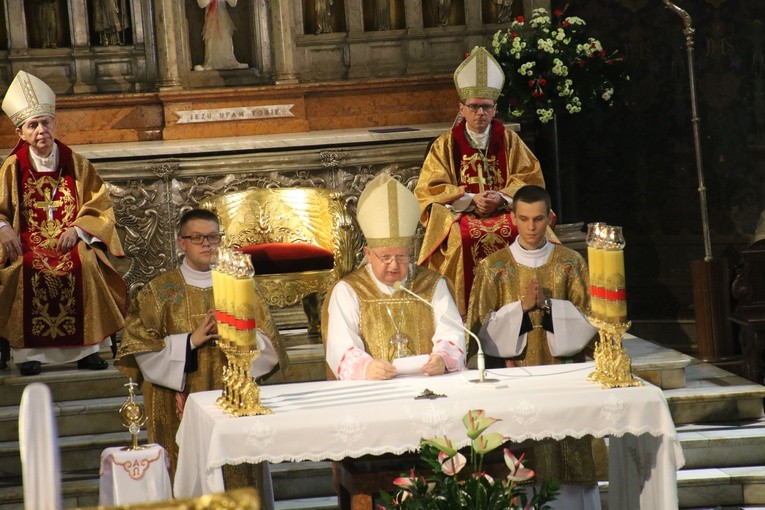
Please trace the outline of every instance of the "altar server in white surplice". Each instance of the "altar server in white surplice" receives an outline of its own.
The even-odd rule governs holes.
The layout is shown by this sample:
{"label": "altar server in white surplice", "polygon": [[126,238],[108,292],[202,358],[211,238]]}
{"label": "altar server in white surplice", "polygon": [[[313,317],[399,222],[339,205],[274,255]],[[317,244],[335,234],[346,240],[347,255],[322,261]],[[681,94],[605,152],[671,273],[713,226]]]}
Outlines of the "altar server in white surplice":
{"label": "altar server in white surplice", "polygon": [[438,375],[459,370],[464,366],[465,338],[459,313],[446,280],[435,271],[412,264],[413,237],[419,220],[419,205],[412,192],[386,173],[369,182],[359,198],[357,210],[358,221],[367,241],[365,249],[366,263],[337,283],[326,297],[322,318],[322,332],[326,347],[326,359],[331,378],[346,379],[387,379],[407,373]]}
{"label": "altar server in white surplice", "polygon": [[[149,441],[162,445],[168,452],[171,463],[171,476],[174,476],[179,448],[196,448],[200,445],[176,445],[176,437],[187,397],[190,393],[223,389],[223,368],[226,363],[226,356],[216,341],[218,336],[213,303],[211,260],[222,240],[217,216],[209,210],[193,209],[181,216],[178,228],[178,245],[185,255],[180,267],[166,272],[152,279],[138,294],[131,305],[117,359],[116,365],[125,375],[142,384],[142,390],[148,418],[147,425]],[[252,363],[250,372],[253,377],[260,377],[270,373],[285,359],[279,340],[279,336],[265,302],[261,299],[256,301],[257,339],[261,354]],[[261,493],[263,508],[270,508],[272,497],[270,478],[266,465],[239,464],[224,467],[224,480],[228,489],[256,484]]]}
{"label": "altar server in white surplice", "polygon": [[[519,189],[513,197],[512,214],[519,233],[513,244],[488,256],[478,264],[469,302],[468,325],[480,337],[485,354],[487,368],[546,365],[585,361],[585,353],[596,332],[583,316],[589,310],[588,275],[586,263],[577,252],[546,240],[545,233],[552,219],[549,193],[539,186],[528,185]],[[591,436],[578,439],[536,441],[528,449],[528,465],[536,471],[538,481],[554,479],[562,483],[561,495],[551,508],[571,510],[598,510],[600,505]]]}

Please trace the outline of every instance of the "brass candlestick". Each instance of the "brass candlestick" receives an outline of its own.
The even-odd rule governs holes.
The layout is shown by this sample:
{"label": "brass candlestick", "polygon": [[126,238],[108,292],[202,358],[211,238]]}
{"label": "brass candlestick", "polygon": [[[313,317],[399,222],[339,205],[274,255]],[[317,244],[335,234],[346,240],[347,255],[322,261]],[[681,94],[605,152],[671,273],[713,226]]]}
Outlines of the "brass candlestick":
{"label": "brass candlestick", "polygon": [[120,408],[120,413],[123,425],[128,429],[132,437],[131,445],[123,448],[123,450],[132,451],[144,449],[145,446],[138,446],[138,435],[147,418],[142,408],[135,400],[134,388],[138,385],[130,378],[129,383],[124,385],[128,388],[129,394],[127,398]]}
{"label": "brass candlestick", "polygon": [[271,410],[260,403],[260,388],[250,374],[251,362],[260,355],[260,350],[228,346],[222,348],[228,360],[228,365],[224,369],[224,387],[222,395],[215,403],[226,413],[236,417],[272,414]]}
{"label": "brass candlestick", "polygon": [[588,380],[599,383],[604,388],[631,387],[644,385],[642,381],[633,377],[630,357],[622,345],[623,334],[631,327],[631,321],[615,323],[605,321],[592,317],[588,317],[589,322],[598,329],[599,339],[596,343],[594,353],[595,371],[588,376]]}
{"label": "brass candlestick", "polygon": [[257,332],[255,318],[255,293],[253,277],[254,271],[249,256],[239,252],[225,248],[220,248],[216,262],[213,266],[213,290],[216,306],[218,320],[219,344],[227,359],[227,365],[223,370],[223,392],[215,403],[225,412],[234,417],[272,414],[271,410],[260,404],[260,390],[254,378],[250,374],[251,362],[260,355],[257,345]]}

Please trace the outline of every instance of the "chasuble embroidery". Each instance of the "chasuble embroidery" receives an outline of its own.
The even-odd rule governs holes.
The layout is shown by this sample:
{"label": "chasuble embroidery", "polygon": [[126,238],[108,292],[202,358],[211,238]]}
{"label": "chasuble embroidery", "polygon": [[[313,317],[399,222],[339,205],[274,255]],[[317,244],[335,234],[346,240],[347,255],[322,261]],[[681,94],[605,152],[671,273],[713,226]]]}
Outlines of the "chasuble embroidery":
{"label": "chasuble embroidery", "polygon": [[493,120],[486,149],[479,150],[471,145],[466,135],[464,119],[434,142],[423,164],[415,192],[420,204],[422,224],[426,227],[418,263],[439,272],[451,283],[459,311],[465,316],[476,265],[480,260],[513,241],[517,232],[507,210],[500,210],[489,216],[480,216],[475,210],[458,212],[449,206],[467,193],[477,193],[487,190],[498,191],[511,198],[521,186],[528,184],[545,185],[538,161],[517,134],[506,129],[501,122]]}
{"label": "chasuble embroidery", "polygon": [[79,290],[75,276],[79,274],[80,264],[76,249],[62,254],[55,249],[58,239],[63,231],[72,225],[76,214],[77,204],[74,192],[74,179],[70,173],[61,171],[55,178],[47,174],[42,174],[31,168],[26,168],[22,174],[22,240],[29,249],[23,257],[30,262],[30,267],[25,269],[25,280],[30,281],[29,292],[25,292],[25,302],[28,306],[25,316],[28,330],[34,337],[56,339],[63,337],[69,342],[77,342],[76,335],[83,336],[82,316],[78,317],[78,310],[75,292]]}
{"label": "chasuble embroidery", "polygon": [[[106,187],[92,165],[83,157],[71,151],[66,145],[56,141],[58,152],[58,166],[53,172],[38,172],[33,166],[28,145],[20,144],[0,167],[0,220],[9,224],[18,233],[23,252],[21,257],[0,268],[0,301],[10,305],[0,311],[0,335],[8,338],[13,349],[79,347],[97,344],[123,327],[127,303],[127,287],[110,262],[106,252],[116,257],[124,256],[116,230],[113,206]],[[101,241],[96,247],[79,240],[73,249],[62,254],[55,248],[63,231],[78,226],[83,232]]]}
{"label": "chasuble embroidery", "polygon": [[[435,332],[432,309],[415,298],[402,291],[389,295],[381,293],[367,269],[363,267],[343,279],[354,289],[358,297],[360,308],[360,335],[364,343],[365,349],[373,358],[391,361],[396,357],[398,346],[390,341],[400,334],[404,343],[401,347],[405,356],[428,354],[433,350],[433,336]],[[435,272],[421,268],[415,268],[409,282],[412,291],[431,302],[437,283],[441,276]],[[400,324],[395,324],[388,315],[389,310],[395,320],[400,319]]]}

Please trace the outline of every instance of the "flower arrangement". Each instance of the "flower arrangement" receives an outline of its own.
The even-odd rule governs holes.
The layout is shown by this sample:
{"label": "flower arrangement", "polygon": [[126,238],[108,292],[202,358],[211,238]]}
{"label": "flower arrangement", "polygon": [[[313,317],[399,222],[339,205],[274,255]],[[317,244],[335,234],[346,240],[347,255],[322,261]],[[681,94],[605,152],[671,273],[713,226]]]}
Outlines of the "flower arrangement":
{"label": "flower arrangement", "polygon": [[[504,480],[496,480],[482,469],[485,455],[504,444],[509,439],[498,432],[483,434],[497,419],[485,416],[485,410],[471,410],[462,418],[470,444],[470,469],[466,469],[468,460],[457,448],[452,440],[446,437],[420,440],[420,456],[433,472],[430,476],[417,475],[412,468],[408,476],[397,477],[392,483],[400,489],[396,494],[381,493],[381,501],[377,506],[378,510],[389,509],[430,509],[439,510],[468,509],[472,510],[543,509],[550,508],[544,504],[555,499],[558,494],[558,482],[545,482],[540,488],[519,485],[534,478],[534,471],[523,466],[524,454],[517,458],[508,448],[504,448],[504,459],[510,473]],[[469,471],[461,480],[460,474]]]}
{"label": "flower arrangement", "polygon": [[564,15],[570,4],[566,4],[563,10],[554,10],[551,15],[545,8],[534,9],[529,20],[521,16],[513,21],[508,29],[499,31],[493,36],[492,46],[496,59],[502,66],[506,79],[499,105],[513,117],[519,117],[531,109],[542,123],[548,123],[558,113],[576,114],[584,108],[613,105],[616,87],[629,78],[624,71],[623,58],[615,51],[606,51],[599,40],[587,36],[587,24],[580,17]]}

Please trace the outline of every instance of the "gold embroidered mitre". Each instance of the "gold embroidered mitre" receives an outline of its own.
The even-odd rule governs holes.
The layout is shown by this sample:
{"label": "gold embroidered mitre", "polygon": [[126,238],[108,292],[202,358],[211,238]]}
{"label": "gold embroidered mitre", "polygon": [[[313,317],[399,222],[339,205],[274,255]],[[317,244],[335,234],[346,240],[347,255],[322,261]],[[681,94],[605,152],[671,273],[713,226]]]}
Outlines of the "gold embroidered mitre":
{"label": "gold embroidered mitre", "polygon": [[388,174],[381,173],[366,185],[358,200],[357,213],[357,218],[369,247],[373,248],[394,247],[407,247],[412,243],[415,231],[419,222],[419,203],[412,192]]}
{"label": "gold embroidered mitre", "polygon": [[55,103],[56,97],[54,91],[44,82],[35,76],[23,71],[19,71],[7,91],[2,103],[2,108],[17,128],[30,118],[47,115],[53,117],[55,116]]}
{"label": "gold embroidered mitre", "polygon": [[469,98],[476,97],[488,98],[496,101],[500,94],[505,80],[505,75],[500,65],[496,60],[485,48],[476,46],[470,54],[458,67],[454,73],[454,82],[460,98],[463,102]]}

